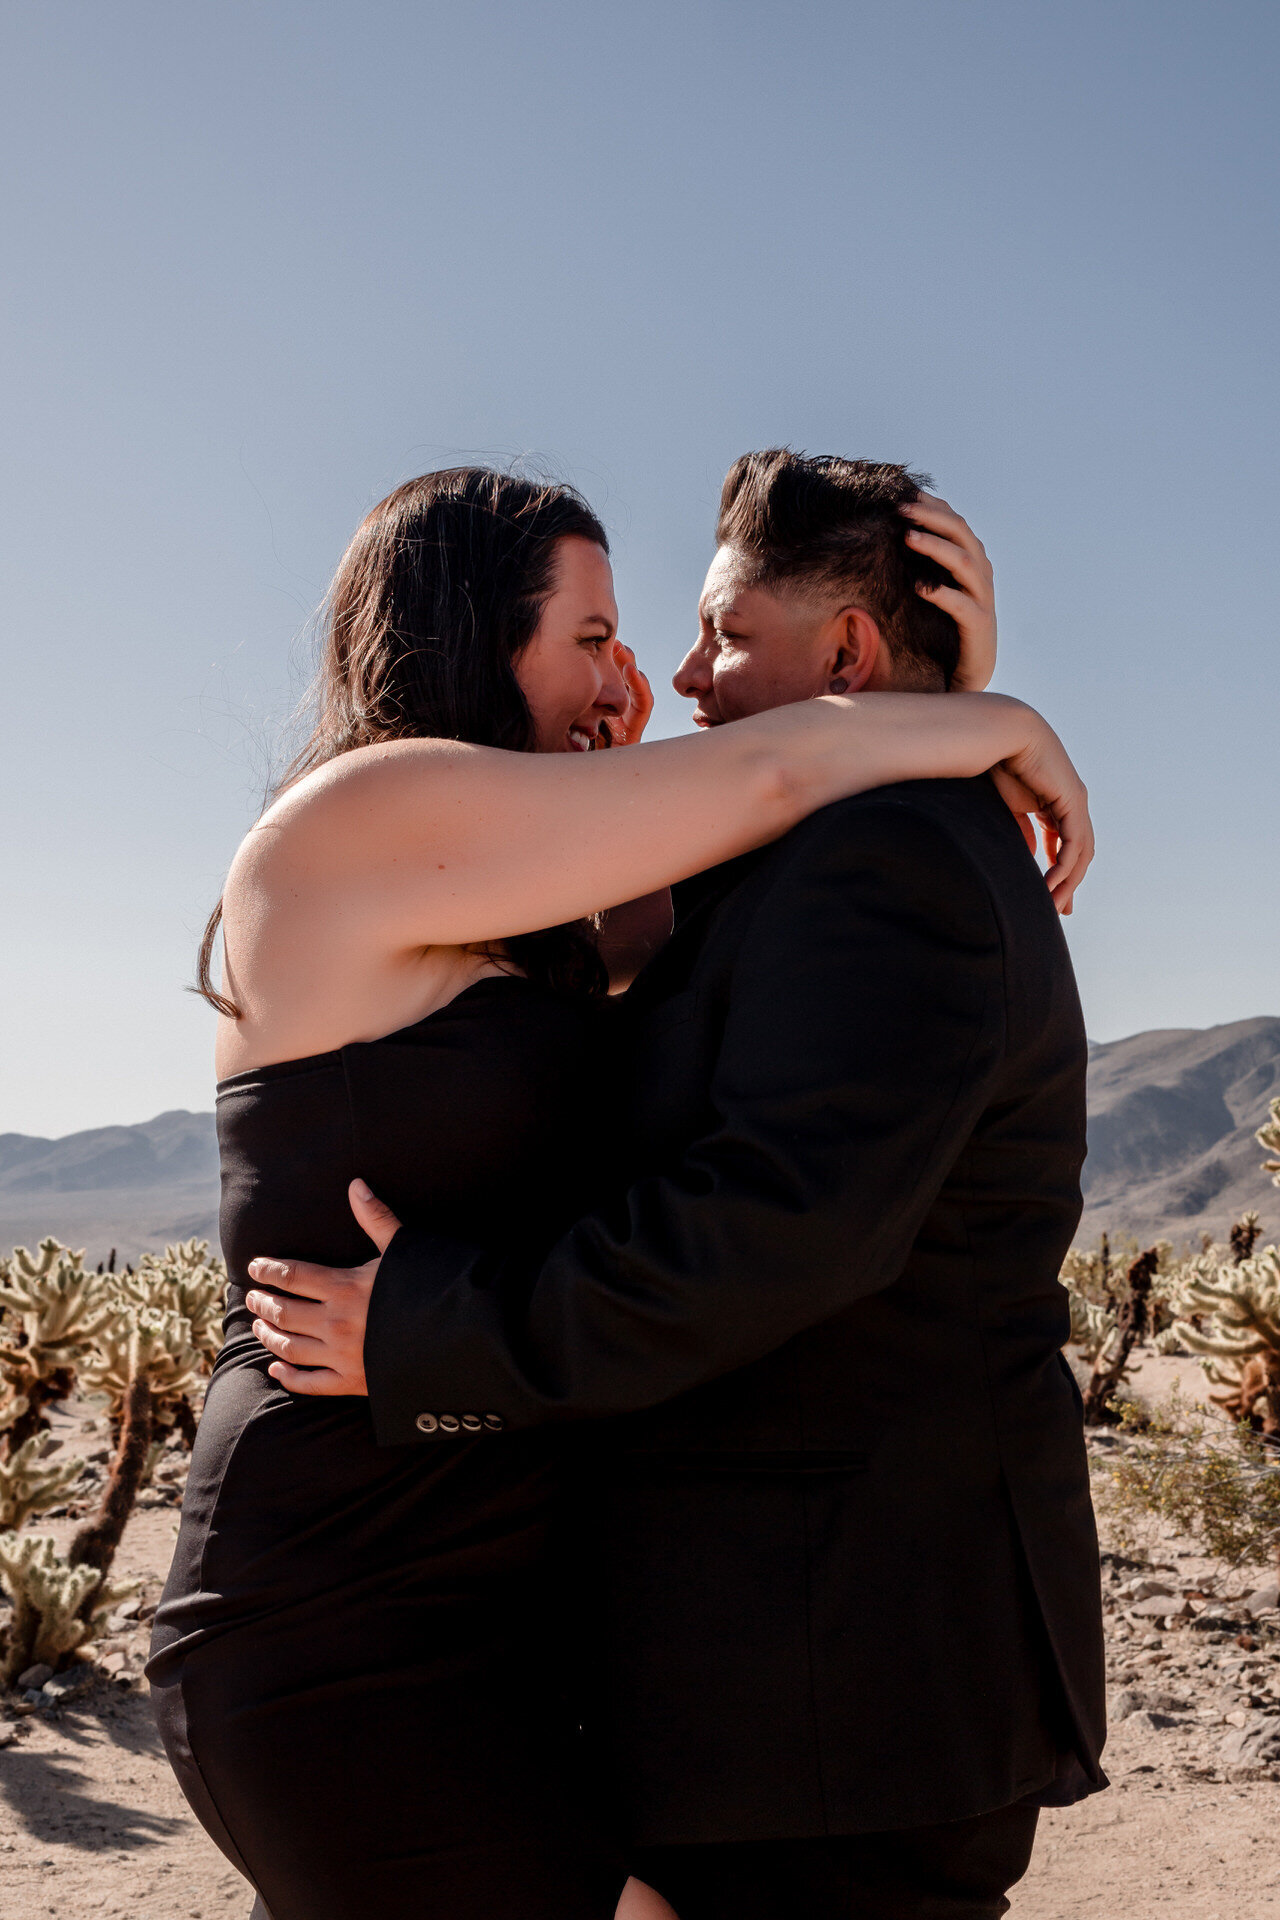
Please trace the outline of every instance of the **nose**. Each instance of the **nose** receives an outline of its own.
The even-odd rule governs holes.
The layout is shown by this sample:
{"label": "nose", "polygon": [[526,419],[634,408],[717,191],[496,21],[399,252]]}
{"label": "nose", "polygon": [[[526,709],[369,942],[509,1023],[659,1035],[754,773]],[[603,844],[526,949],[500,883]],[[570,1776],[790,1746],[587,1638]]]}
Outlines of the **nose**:
{"label": "nose", "polygon": [[601,686],[595,702],[596,707],[606,713],[623,714],[630,704],[630,698],[620,662],[615,649],[610,646],[602,664]]}
{"label": "nose", "polygon": [[684,698],[696,698],[699,694],[710,690],[712,682],[710,657],[700,638],[689,651],[677,669],[672,682],[675,691]]}

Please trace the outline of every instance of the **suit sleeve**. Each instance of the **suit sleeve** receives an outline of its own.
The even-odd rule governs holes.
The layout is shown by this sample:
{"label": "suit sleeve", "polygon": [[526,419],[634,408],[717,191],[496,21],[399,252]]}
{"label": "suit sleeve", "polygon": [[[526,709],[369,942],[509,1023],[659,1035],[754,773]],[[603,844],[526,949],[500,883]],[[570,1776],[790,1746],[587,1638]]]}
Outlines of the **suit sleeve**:
{"label": "suit sleeve", "polygon": [[908,806],[876,797],[815,816],[785,842],[734,958],[723,1031],[710,1088],[713,1121],[676,1164],[633,1185],[620,1201],[580,1220],[547,1254],[498,1256],[422,1229],[401,1229],[383,1258],[371,1302],[364,1359],[375,1428],[383,1445],[418,1440],[417,1415],[456,1408],[500,1415],[508,1428],[626,1412],[652,1405],[761,1357],[898,1277],[929,1208],[988,1100],[1004,1044],[1004,980],[999,930],[985,885],[955,841]]}

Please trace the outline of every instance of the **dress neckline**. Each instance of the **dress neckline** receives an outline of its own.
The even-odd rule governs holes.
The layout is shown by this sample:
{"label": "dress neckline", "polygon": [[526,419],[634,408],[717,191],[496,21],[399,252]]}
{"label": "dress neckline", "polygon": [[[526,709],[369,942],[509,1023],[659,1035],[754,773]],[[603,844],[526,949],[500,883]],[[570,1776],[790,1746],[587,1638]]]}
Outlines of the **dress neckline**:
{"label": "dress neckline", "polygon": [[342,1046],[312,1054],[264,1064],[218,1080],[214,1091],[217,1097],[269,1079],[288,1076],[293,1073],[317,1070],[340,1062],[343,1053],[352,1047],[375,1047],[400,1041],[447,1015],[463,1001],[485,989],[514,984],[526,989],[536,988],[526,975],[512,973],[498,973],[484,976],[465,987],[441,1005],[419,1019],[391,1032],[368,1041],[351,1041]]}

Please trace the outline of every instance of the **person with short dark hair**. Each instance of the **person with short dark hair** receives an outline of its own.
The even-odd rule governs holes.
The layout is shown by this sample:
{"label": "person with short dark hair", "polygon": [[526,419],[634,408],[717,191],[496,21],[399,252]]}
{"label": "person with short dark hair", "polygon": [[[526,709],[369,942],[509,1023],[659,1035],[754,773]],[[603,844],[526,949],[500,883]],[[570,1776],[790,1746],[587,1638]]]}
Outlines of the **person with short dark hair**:
{"label": "person with short dark hair", "polygon": [[847,601],[851,591],[876,623],[894,666],[897,683],[932,690],[949,687],[959,661],[959,632],[953,615],[963,595],[945,566],[911,538],[902,511],[918,502],[931,480],[898,464],[826,456],[806,457],[783,448],[746,454],[733,464],[724,481],[716,530],[717,543],[737,557],[749,584],[816,600]]}
{"label": "person with short dark hair", "polygon": [[[632,1055],[619,1181],[549,1245],[537,1230],[485,1242],[352,1183],[352,1209],[380,1257],[334,1271],[259,1242],[246,1303],[276,1379],[299,1398],[367,1394],[377,1442],[445,1468],[472,1408],[503,1423],[494,1451],[578,1424],[593,1467],[578,1513],[593,1575],[583,1632],[595,1673],[582,1705],[588,1742],[619,1803],[630,1867],[686,1920],[988,1920],[1027,1865],[1039,1809],[1104,1787],[1100,1584],[1077,1386],[1060,1353],[1070,1327],[1058,1271],[1081,1210],[1086,1041],[1056,907],[1070,908],[1070,853],[1058,857],[1054,811],[997,774],[900,781],[824,806],[779,838],[676,887],[676,930],[626,996]],[[774,452],[746,455],[729,473],[694,646],[675,677],[713,741],[831,696],[944,713],[967,656],[953,614],[990,594],[990,565],[968,528],[903,468]],[[1011,807],[1046,812],[1052,864],[1046,887]]]}

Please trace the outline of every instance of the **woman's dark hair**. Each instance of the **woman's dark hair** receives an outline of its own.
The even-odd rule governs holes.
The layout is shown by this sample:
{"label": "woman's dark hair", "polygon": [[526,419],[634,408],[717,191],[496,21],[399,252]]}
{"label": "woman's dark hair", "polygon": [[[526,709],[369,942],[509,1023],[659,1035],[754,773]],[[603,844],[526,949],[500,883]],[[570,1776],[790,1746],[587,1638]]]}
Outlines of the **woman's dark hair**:
{"label": "woman's dark hair", "polygon": [[[567,536],[586,538],[609,552],[605,529],[580,495],[568,485],[540,483],[478,466],[430,473],[401,485],[366,516],[343,557],[325,602],[320,665],[312,696],[316,716],[312,733],[276,788],[276,793],[338,754],[379,741],[430,736],[519,751],[534,750],[534,723],[515,674],[515,662],[534,634],[552,587],[556,545]],[[512,937],[503,943],[506,955],[532,978],[559,990],[604,992],[607,978],[586,923]],[[237,1018],[239,1010],[211,982],[212,953],[223,906],[220,900],[206,927],[199,954],[196,991],[220,1011]]]}

